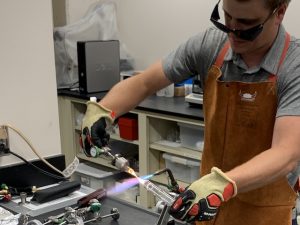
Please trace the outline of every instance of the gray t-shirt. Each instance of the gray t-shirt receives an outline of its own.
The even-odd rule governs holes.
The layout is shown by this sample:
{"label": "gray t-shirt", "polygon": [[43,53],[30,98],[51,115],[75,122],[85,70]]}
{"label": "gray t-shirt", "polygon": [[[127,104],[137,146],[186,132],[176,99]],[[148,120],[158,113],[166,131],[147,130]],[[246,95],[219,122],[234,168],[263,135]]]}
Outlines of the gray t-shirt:
{"label": "gray t-shirt", "polygon": [[[260,65],[254,68],[248,69],[246,65],[239,54],[235,54],[230,48],[225,57],[223,65],[221,69],[223,73],[222,79],[225,81],[231,81],[254,82],[267,80],[270,74],[277,74],[278,96],[278,102],[277,117],[288,115],[300,115],[300,40],[292,37],[288,51],[285,60],[277,73],[278,66],[285,40],[285,28],[281,26],[275,42],[267,54],[262,61]],[[209,28],[203,33],[198,34],[192,37],[182,44],[163,59],[163,69],[168,79],[174,82],[179,82],[196,75],[200,76],[202,85],[204,88],[206,75],[209,69],[215,61],[227,38],[225,33],[215,28]]]}
{"label": "gray t-shirt", "polygon": [[[278,105],[276,117],[291,115],[300,116],[300,40],[292,36],[288,51],[284,62],[278,71],[278,66],[285,40],[285,28],[281,26],[275,42],[267,54],[263,59],[259,66],[249,69],[239,55],[234,53],[230,47],[225,57],[223,65],[221,69],[223,73],[222,79],[225,81],[233,81],[254,82],[267,80],[270,74],[277,74],[278,100]],[[215,61],[227,38],[227,34],[215,28],[208,28],[205,32],[195,35],[182,44],[175,50],[165,57],[162,62],[164,71],[168,79],[174,82],[179,82],[196,75],[200,76],[200,80],[203,88],[205,85],[205,79],[208,71]],[[287,176],[289,183],[293,186],[300,172],[300,162],[298,168]]]}

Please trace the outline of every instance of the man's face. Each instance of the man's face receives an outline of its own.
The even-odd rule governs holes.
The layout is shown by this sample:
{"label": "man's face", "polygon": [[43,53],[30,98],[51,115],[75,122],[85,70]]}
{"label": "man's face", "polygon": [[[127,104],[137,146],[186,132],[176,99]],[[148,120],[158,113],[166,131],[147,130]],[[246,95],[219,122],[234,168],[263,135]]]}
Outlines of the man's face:
{"label": "man's face", "polygon": [[[223,0],[223,10],[225,22],[225,25],[232,29],[241,30],[245,30],[256,26],[263,23],[263,29],[261,33],[252,41],[247,41],[242,39],[231,33],[228,34],[232,49],[237,53],[244,54],[250,53],[262,48],[265,46],[270,46],[276,36],[278,28],[278,22],[276,19],[276,11],[275,13],[270,9],[266,8],[265,1],[261,0],[248,0],[243,1],[233,0]],[[220,10],[220,14],[222,13]]]}

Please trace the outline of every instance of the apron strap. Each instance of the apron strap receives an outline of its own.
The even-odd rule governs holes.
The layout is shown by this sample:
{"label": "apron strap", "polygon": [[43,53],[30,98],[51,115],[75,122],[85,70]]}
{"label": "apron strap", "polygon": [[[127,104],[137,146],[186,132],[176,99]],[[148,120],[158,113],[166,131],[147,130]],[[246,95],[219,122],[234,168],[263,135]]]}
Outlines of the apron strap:
{"label": "apron strap", "polygon": [[289,33],[286,33],[285,44],[280,60],[280,62],[279,62],[276,74],[277,74],[286,56],[289,46],[291,38]]}
{"label": "apron strap", "polygon": [[299,176],[293,188],[296,193],[299,193],[300,189],[300,178]]}
{"label": "apron strap", "polygon": [[[290,41],[291,38],[289,33],[286,32],[285,43],[284,48],[283,48],[279,63],[277,69],[276,74],[271,74],[270,75],[268,79],[270,81],[271,81],[275,82],[277,79],[277,75],[280,68],[282,64],[283,63],[287,53],[289,47]],[[220,52],[219,53],[216,60],[214,64],[215,65],[219,68],[221,68],[223,64],[225,56],[230,46],[230,44],[229,40],[227,40],[224,45]]]}
{"label": "apron strap", "polygon": [[221,67],[223,64],[225,56],[230,46],[230,44],[229,40],[227,40],[224,45],[220,52],[219,53],[215,62],[215,64],[218,68],[222,68]]}
{"label": "apron strap", "polygon": [[287,53],[289,47],[290,41],[291,38],[289,33],[286,32],[285,43],[281,56],[280,61],[279,61],[277,69],[276,74],[270,74],[269,79],[267,80],[272,81],[276,81],[277,79],[277,75],[280,68],[282,64],[283,63]]}

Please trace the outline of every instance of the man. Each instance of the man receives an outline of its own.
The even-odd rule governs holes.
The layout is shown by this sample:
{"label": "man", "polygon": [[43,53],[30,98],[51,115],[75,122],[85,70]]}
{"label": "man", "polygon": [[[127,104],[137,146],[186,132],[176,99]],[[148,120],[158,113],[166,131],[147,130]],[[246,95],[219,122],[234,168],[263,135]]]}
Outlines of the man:
{"label": "man", "polygon": [[[205,140],[201,171],[203,176],[191,184],[176,200],[169,211],[175,218],[186,221],[208,221],[200,224],[237,225],[282,225],[291,223],[291,211],[297,195],[288,183],[286,176],[296,169],[300,156],[300,41],[289,35],[281,24],[290,0],[225,0],[218,2],[211,15],[211,20],[216,27],[192,37],[160,62],[153,65],[141,74],[119,83],[98,103],[89,103],[83,123],[83,142],[87,152],[93,144],[100,147],[107,144],[108,138],[104,138],[106,123],[135,107],[143,99],[170,84],[189,78],[189,74],[196,75],[200,73],[204,90]],[[225,22],[220,21],[219,10],[224,12]],[[85,137],[89,132],[91,139]]]}

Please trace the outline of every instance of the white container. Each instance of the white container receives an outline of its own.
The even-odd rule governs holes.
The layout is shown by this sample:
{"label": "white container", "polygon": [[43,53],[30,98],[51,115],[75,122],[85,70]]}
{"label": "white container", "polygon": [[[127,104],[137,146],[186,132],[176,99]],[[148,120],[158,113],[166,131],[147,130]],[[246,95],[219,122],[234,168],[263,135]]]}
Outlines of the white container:
{"label": "white container", "polygon": [[166,166],[166,168],[169,168],[172,172],[176,180],[179,180],[187,183],[191,183],[196,180],[200,178],[200,161],[186,158],[185,157],[181,157],[166,153],[162,155],[165,160]]}
{"label": "white container", "polygon": [[156,93],[157,96],[161,97],[165,96],[165,88],[161,88],[163,89],[158,90]]}
{"label": "white container", "polygon": [[204,150],[203,149],[204,143],[204,127],[194,125],[190,124],[180,123],[178,121],[177,125],[178,123],[180,130],[180,136],[181,146],[195,150],[200,151]]}
{"label": "white container", "polygon": [[185,90],[185,96],[191,94],[192,93],[192,89],[193,85],[191,84],[184,84]]}
{"label": "white container", "polygon": [[96,190],[100,188],[107,188],[111,187],[115,185],[114,173],[110,172],[104,171],[91,164],[87,163],[80,163],[76,169],[75,173],[74,174],[74,179],[80,181],[81,184],[87,186]]}
{"label": "white container", "polygon": [[163,88],[156,92],[156,95],[161,97],[165,96],[166,97],[174,97],[174,83],[173,83],[168,86],[164,88]]}
{"label": "white container", "polygon": [[174,97],[174,83],[171,84],[165,88],[165,97]]}

